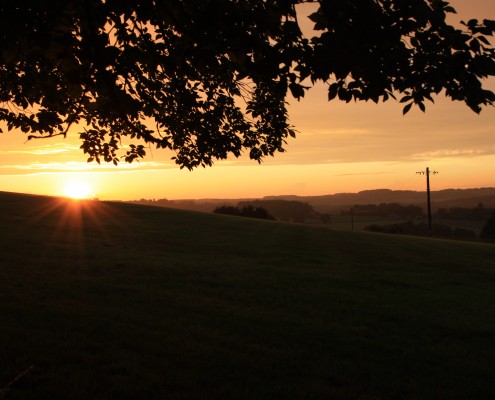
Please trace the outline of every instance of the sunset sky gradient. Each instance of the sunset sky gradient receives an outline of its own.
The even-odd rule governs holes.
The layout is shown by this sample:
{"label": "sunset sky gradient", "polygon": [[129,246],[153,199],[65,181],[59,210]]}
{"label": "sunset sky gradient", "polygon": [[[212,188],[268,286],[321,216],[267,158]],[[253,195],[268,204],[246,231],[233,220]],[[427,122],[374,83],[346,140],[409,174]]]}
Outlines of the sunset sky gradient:
{"label": "sunset sky gradient", "polygon": [[[431,179],[432,190],[451,188],[495,187],[495,108],[486,108],[478,116],[462,103],[454,103],[440,96],[435,99],[435,104],[427,104],[426,114],[415,108],[407,116],[402,116],[402,105],[392,100],[382,104],[327,102],[326,86],[321,85],[309,91],[301,103],[289,98],[290,123],[299,131],[296,139],[291,139],[286,147],[286,151],[266,160],[260,165],[246,158],[232,159],[216,163],[211,169],[181,170],[169,159],[173,154],[166,151],[149,150],[146,159],[132,164],[109,165],[87,164],[76,133],[64,140],[59,138],[26,142],[26,136],[21,131],[0,134],[0,191],[9,191],[63,196],[65,187],[76,180],[91,188],[91,195],[105,200],[114,199],[166,198],[171,199],[198,198],[243,198],[285,194],[316,195],[384,188],[400,190],[424,190],[424,178],[415,173],[428,167],[440,173]],[[452,0],[451,4],[459,11],[456,19],[495,19],[495,0]],[[488,81],[487,88],[495,91],[495,81]]]}

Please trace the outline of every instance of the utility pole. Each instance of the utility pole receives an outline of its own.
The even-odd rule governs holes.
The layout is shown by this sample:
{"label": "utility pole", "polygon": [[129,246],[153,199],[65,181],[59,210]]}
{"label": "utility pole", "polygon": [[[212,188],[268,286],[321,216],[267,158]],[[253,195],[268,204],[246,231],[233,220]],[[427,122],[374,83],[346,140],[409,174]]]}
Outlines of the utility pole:
{"label": "utility pole", "polygon": [[432,236],[432,221],[430,193],[430,174],[434,175],[439,173],[436,171],[430,171],[429,166],[428,168],[427,166],[426,171],[420,171],[415,173],[419,174],[426,175],[427,193],[427,201],[428,223],[428,236]]}

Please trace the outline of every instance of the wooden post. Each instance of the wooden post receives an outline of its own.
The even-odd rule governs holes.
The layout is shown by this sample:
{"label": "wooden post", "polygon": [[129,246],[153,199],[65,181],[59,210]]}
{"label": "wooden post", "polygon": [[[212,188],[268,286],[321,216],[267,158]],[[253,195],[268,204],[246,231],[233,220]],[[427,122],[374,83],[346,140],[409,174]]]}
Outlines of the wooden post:
{"label": "wooden post", "polygon": [[428,219],[428,236],[432,237],[432,220],[431,205],[430,184],[430,178],[429,180],[430,172],[428,166],[426,169],[427,190],[427,199]]}

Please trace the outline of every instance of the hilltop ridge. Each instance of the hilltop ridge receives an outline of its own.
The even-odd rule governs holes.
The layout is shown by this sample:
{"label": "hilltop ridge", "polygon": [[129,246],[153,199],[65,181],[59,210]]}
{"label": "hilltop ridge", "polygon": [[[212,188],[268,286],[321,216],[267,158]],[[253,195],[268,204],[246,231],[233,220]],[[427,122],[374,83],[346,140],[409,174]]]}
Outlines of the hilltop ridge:
{"label": "hilltop ridge", "polygon": [[[134,203],[145,204],[198,211],[210,212],[219,205],[234,205],[241,201],[264,200],[279,200],[298,201],[308,203],[319,213],[335,213],[354,205],[363,204],[397,203],[407,205],[411,204],[423,206],[425,202],[425,191],[379,189],[361,191],[356,193],[341,193],[311,196],[291,195],[271,195],[260,198],[226,198],[182,199],[173,200],[163,199],[142,199],[129,202]],[[474,207],[481,203],[486,207],[495,208],[495,188],[486,188],[456,189],[448,189],[431,192],[432,205],[433,209],[455,207]]]}

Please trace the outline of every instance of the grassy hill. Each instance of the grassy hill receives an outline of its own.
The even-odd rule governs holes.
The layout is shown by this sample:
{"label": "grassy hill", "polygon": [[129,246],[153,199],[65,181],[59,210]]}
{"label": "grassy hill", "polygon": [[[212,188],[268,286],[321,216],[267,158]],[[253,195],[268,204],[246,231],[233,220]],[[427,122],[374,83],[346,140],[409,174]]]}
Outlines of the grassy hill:
{"label": "grassy hill", "polygon": [[93,201],[79,202],[53,198],[0,193],[0,390],[0,398],[11,399],[311,399],[486,399],[495,397],[495,345],[495,245],[332,231],[313,227],[124,204]]}

